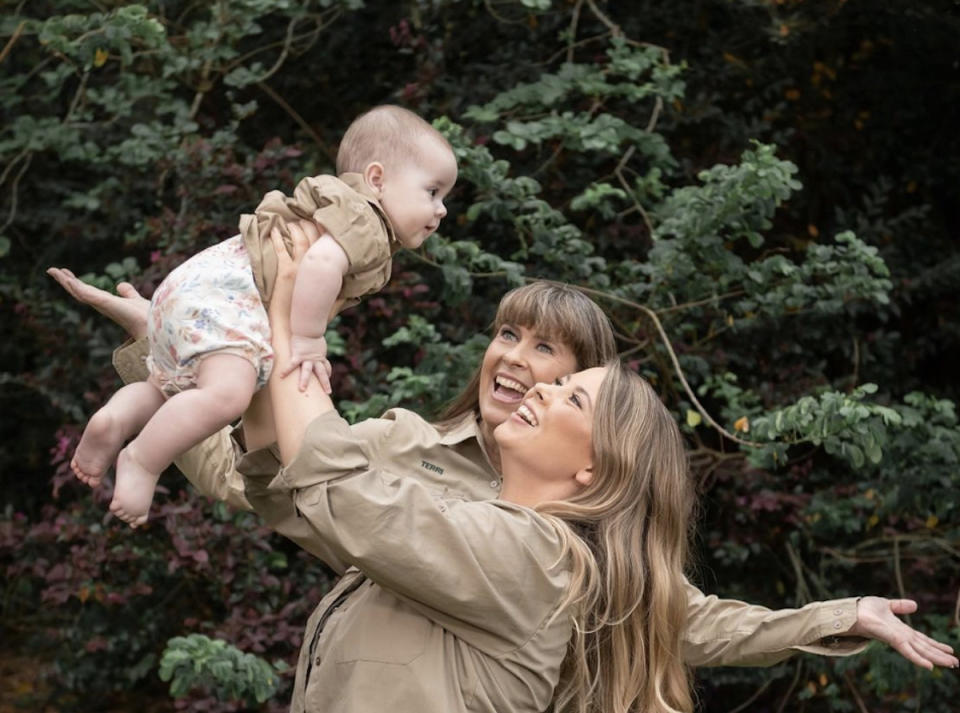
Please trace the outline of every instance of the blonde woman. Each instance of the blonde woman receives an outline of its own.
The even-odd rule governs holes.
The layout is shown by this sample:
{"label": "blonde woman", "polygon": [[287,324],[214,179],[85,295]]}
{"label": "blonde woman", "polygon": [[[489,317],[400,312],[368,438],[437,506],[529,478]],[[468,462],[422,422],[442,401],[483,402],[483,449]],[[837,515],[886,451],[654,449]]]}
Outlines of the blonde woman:
{"label": "blonde woman", "polygon": [[[283,467],[278,475],[249,473],[245,490],[254,509],[283,534],[291,521],[284,515],[291,502],[310,534],[352,568],[309,625],[297,672],[292,710],[505,711],[545,711],[554,699],[558,709],[582,711],[691,711],[692,699],[681,648],[686,622],[684,568],[694,495],[680,434],[668,411],[641,378],[616,364],[579,371],[552,384],[535,383],[515,410],[492,434],[499,448],[503,484],[497,500],[469,501],[439,496],[383,458],[337,416],[332,403],[317,381],[302,394],[295,379],[271,378],[269,389]],[[284,363],[289,328],[285,306],[293,281],[279,276],[270,315],[277,358]],[[292,263],[282,260],[281,274],[293,275]]]}

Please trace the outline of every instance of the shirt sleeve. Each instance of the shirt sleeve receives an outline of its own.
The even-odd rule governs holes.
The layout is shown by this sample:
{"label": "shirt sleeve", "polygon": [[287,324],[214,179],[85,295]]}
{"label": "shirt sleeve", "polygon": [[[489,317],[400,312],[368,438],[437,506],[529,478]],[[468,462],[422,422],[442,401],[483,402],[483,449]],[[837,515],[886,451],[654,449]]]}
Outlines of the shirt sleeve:
{"label": "shirt sleeve", "polygon": [[767,666],[776,664],[799,652],[830,656],[847,656],[864,651],[868,642],[861,637],[845,636],[856,622],[857,598],[851,598],[812,603],[798,609],[774,610],[736,600],[708,596],[687,582],[688,612],[688,629],[684,638],[684,659],[691,666]]}
{"label": "shirt sleeve", "polygon": [[302,179],[295,188],[294,203],[298,211],[323,226],[345,253],[349,261],[348,274],[356,274],[371,271],[390,260],[391,254],[387,234],[377,213],[367,200],[334,176],[316,176]]}
{"label": "shirt sleeve", "polygon": [[145,361],[149,351],[148,340],[144,337],[137,340],[129,339],[114,351],[112,357],[112,363],[118,374],[125,384],[147,380],[148,372]]}
{"label": "shirt sleeve", "polygon": [[247,478],[247,494],[257,511],[283,534],[286,523],[272,521],[272,508],[261,507],[264,500],[291,497],[302,519],[345,563],[358,567],[369,579],[420,606],[422,612],[460,636],[482,635],[499,640],[499,646],[520,647],[534,635],[561,602],[569,582],[569,572],[563,559],[561,534],[550,522],[531,510],[507,503],[446,500],[413,478],[399,476],[383,469],[371,468],[364,446],[333,411],[310,423],[300,453],[268,486],[254,478]]}

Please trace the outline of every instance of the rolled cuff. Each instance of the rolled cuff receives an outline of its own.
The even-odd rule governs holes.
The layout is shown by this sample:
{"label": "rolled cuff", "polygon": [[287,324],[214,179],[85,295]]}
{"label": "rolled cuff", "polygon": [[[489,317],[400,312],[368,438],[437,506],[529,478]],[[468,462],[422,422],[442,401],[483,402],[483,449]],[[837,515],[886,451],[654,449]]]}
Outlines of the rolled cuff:
{"label": "rolled cuff", "polygon": [[846,635],[857,622],[857,608],[858,596],[823,603],[817,613],[819,638],[807,644],[795,646],[797,650],[812,654],[839,657],[860,653],[867,647],[869,640],[858,636]]}
{"label": "rolled cuff", "polygon": [[112,363],[115,369],[125,384],[146,380],[148,373],[145,360],[149,353],[149,345],[147,339],[144,337],[137,340],[129,339],[114,351],[112,357]]}

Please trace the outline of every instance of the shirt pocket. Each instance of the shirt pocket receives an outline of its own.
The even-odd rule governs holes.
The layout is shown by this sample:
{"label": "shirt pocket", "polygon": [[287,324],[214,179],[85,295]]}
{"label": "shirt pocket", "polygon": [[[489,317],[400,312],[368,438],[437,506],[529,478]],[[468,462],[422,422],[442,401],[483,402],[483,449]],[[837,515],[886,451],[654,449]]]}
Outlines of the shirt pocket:
{"label": "shirt pocket", "polygon": [[367,662],[402,665],[410,664],[424,653],[434,623],[390,592],[370,582],[357,602],[343,617],[337,626],[338,631],[332,653],[337,663]]}

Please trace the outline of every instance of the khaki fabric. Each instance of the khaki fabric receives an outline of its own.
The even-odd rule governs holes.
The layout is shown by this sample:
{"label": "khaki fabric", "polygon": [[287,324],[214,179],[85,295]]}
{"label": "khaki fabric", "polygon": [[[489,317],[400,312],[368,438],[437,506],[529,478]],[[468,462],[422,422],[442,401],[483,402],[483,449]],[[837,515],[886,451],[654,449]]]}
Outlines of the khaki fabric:
{"label": "khaki fabric", "polygon": [[361,173],[346,173],[339,177],[324,175],[304,178],[296,186],[292,198],[279,191],[267,192],[253,214],[244,214],[240,220],[240,231],[251,263],[256,285],[264,304],[269,304],[276,278],[277,260],[270,237],[272,228],[278,228],[289,251],[292,243],[286,227],[287,222],[301,219],[312,220],[321,225],[338,243],[348,258],[349,266],[338,297],[340,309],[356,304],[362,296],[378,291],[390,280],[392,254],[400,247],[380,203],[364,182]]}
{"label": "khaki fabric", "polygon": [[[862,651],[867,644],[858,637],[844,636],[856,622],[856,598],[813,603],[801,609],[772,610],[762,606],[704,595],[698,588],[688,584],[688,626],[684,646],[685,660],[693,666],[772,665],[799,651],[841,657]],[[428,488],[447,497],[482,500],[498,495],[500,480],[479,446],[477,423],[469,416],[453,430],[443,433],[414,413],[403,409],[392,409],[378,419],[370,419],[349,427],[377,462],[391,462],[391,472],[414,478]],[[240,468],[250,476],[266,478],[279,471],[279,460],[272,448],[245,454],[237,445],[227,428],[182,455],[175,463],[202,494],[249,509]],[[293,540],[342,574],[348,566],[297,512],[292,498],[270,500],[270,518]],[[114,364],[125,382],[145,379],[145,340],[127,343],[114,353]]]}
{"label": "khaki fabric", "polygon": [[390,461],[381,461],[336,412],[328,412],[308,425],[303,447],[292,463],[275,477],[246,475],[246,496],[268,525],[285,535],[291,499],[298,515],[340,560],[361,572],[366,580],[320,623],[346,584],[326,598],[308,628],[295,683],[292,711],[542,711],[549,705],[571,633],[570,613],[558,610],[569,587],[569,563],[563,555],[561,528],[531,509],[496,500],[467,500],[428,488],[415,478],[397,476]]}

